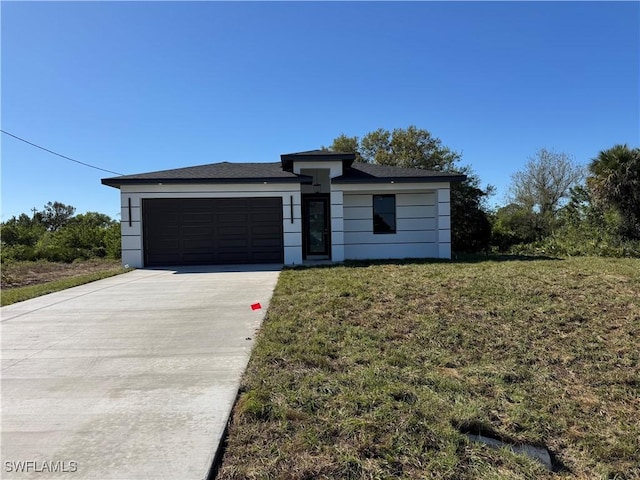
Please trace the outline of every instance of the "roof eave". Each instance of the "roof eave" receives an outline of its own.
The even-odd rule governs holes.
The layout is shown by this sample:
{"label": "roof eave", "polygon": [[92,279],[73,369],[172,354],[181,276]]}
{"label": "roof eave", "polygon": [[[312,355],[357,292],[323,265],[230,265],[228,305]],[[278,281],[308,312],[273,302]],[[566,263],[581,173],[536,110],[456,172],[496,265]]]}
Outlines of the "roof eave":
{"label": "roof eave", "polygon": [[332,183],[337,184],[370,184],[393,183],[443,183],[462,182],[466,180],[466,175],[456,175],[452,176],[422,177],[385,177],[363,178],[336,178],[332,179]]}
{"label": "roof eave", "polygon": [[328,152],[326,153],[304,154],[285,154],[281,155],[281,161],[304,161],[327,160],[333,160],[337,161],[348,160],[355,160],[355,153]]}
{"label": "roof eave", "polygon": [[290,184],[311,184],[314,178],[300,174],[299,176],[286,178],[278,177],[246,178],[193,178],[179,179],[175,178],[133,179],[106,178],[101,180],[101,184],[117,188],[123,185],[149,185],[154,184],[158,185],[169,184],[263,184],[267,183]]}
{"label": "roof eave", "polygon": [[342,162],[344,169],[349,168],[353,163],[356,157],[355,153],[337,152],[306,152],[286,154],[281,154],[281,164],[284,171],[293,171],[293,162],[334,161]]}

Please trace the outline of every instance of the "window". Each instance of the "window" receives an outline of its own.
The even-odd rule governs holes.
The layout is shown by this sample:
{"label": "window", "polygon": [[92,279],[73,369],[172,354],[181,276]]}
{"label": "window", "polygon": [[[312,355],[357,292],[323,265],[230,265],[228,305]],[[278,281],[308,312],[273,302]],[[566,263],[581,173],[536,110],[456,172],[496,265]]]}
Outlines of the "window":
{"label": "window", "polygon": [[381,234],[396,233],[396,202],[395,195],[392,194],[388,195],[373,195],[373,230],[375,234]]}

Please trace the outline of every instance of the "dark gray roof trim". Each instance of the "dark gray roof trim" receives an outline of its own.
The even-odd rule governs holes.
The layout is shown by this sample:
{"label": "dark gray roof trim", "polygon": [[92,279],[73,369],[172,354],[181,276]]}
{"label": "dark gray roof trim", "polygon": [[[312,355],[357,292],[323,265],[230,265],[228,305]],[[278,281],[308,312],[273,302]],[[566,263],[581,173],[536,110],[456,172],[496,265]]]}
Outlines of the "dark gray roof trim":
{"label": "dark gray roof trim", "polygon": [[345,170],[342,176],[332,179],[332,183],[339,184],[345,184],[388,183],[392,181],[395,183],[428,182],[461,182],[467,179],[466,175],[448,172],[432,171],[420,169],[361,163],[353,163],[351,167]]}
{"label": "dark gray roof trim", "polygon": [[332,160],[336,161],[343,160],[355,160],[355,153],[338,152],[327,150],[311,150],[309,151],[286,154],[281,155],[281,160],[309,161],[318,160]]}
{"label": "dark gray roof trim", "polygon": [[[122,185],[151,184],[251,184],[276,183],[311,184],[313,179],[309,176],[299,175],[283,170],[284,165],[279,162],[265,163],[233,163],[224,162],[205,165],[115,177],[102,179],[102,184],[118,188]],[[347,159],[343,175],[332,179],[332,183],[341,184],[393,183],[457,182],[464,181],[467,177],[461,174],[361,163],[353,163]],[[308,154],[304,152],[300,154],[290,154],[295,156]]]}
{"label": "dark gray roof trim", "polygon": [[101,180],[102,184],[118,188],[122,185],[161,184],[263,184],[268,183],[291,184],[313,184],[313,177],[299,176],[293,179],[289,178],[278,178],[264,177],[259,179],[253,178],[221,178],[181,179],[170,178],[164,179],[139,179],[141,180],[110,178]]}
{"label": "dark gray roof trim", "polygon": [[355,159],[355,153],[337,152],[329,150],[312,150],[310,151],[286,154],[281,155],[281,163],[284,170],[291,172],[293,169],[293,162],[331,161],[342,161],[343,165],[343,168],[349,168]]}
{"label": "dark gray roof trim", "polygon": [[115,177],[102,179],[102,183],[117,188],[121,185],[140,184],[155,184],[159,183],[174,184],[186,184],[190,183],[209,184],[221,184],[244,183],[255,184],[267,182],[272,183],[311,183],[313,178],[283,171],[280,162],[262,163],[236,163],[222,162],[212,164],[168,170]]}

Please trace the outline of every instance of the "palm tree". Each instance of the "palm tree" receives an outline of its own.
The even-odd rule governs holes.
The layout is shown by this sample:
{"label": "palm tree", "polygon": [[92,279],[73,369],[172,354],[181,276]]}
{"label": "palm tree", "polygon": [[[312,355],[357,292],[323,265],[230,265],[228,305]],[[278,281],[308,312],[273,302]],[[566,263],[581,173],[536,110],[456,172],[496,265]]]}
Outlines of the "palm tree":
{"label": "palm tree", "polygon": [[640,239],[640,148],[630,148],[626,145],[617,145],[607,150],[603,150],[589,164],[590,175],[587,180],[587,184],[595,200],[603,206],[615,208],[621,217],[620,233],[625,237],[632,239]]}

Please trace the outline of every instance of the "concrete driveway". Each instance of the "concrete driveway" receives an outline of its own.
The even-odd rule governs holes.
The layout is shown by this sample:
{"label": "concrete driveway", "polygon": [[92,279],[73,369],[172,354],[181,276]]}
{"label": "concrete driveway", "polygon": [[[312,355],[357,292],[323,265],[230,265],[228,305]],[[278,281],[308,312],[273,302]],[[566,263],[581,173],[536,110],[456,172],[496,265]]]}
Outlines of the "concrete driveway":
{"label": "concrete driveway", "polygon": [[[206,479],[236,395],[240,379],[248,361],[255,334],[261,323],[279,274],[280,266],[253,266],[245,267],[184,267],[168,270],[140,270],[1,308],[1,479],[61,478],[113,480],[160,479]],[[261,303],[262,309],[252,310],[251,304]]]}

